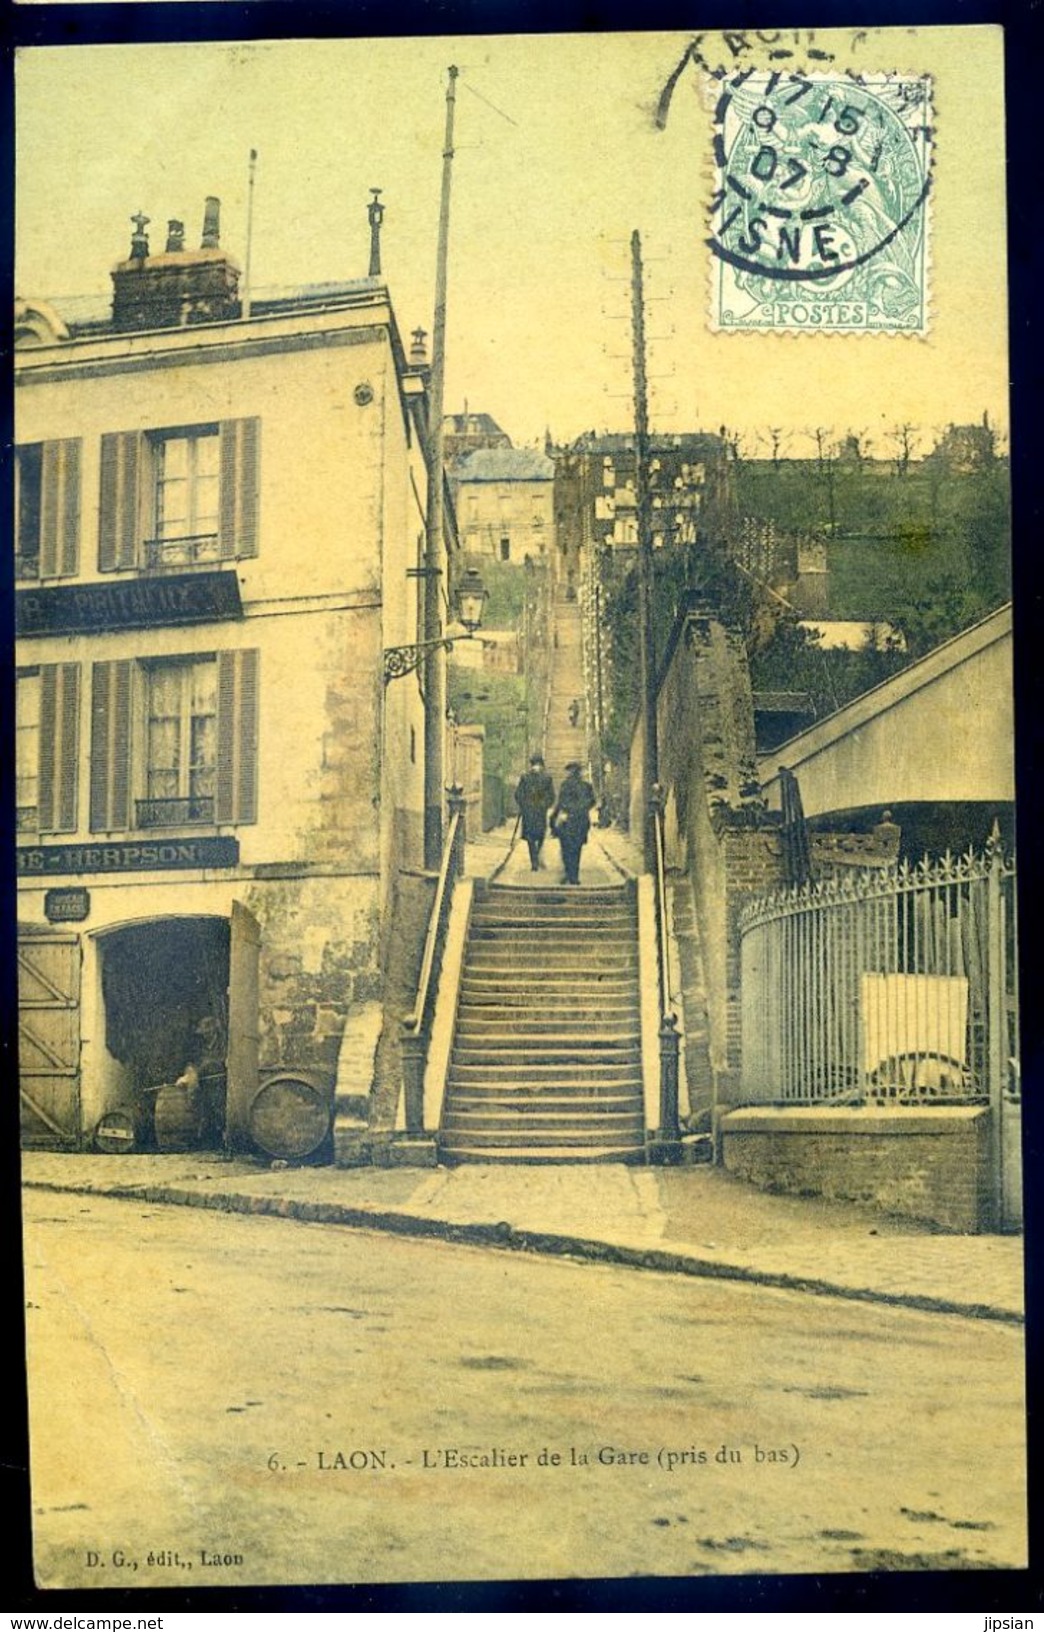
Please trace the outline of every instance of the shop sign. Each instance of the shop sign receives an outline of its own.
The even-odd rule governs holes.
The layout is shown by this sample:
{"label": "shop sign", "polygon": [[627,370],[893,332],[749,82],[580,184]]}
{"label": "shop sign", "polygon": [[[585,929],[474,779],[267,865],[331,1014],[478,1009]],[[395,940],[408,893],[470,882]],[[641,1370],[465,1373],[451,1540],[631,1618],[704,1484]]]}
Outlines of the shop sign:
{"label": "shop sign", "polygon": [[53,923],[80,922],[88,917],[90,902],[89,891],[83,887],[72,887],[48,890],[44,899],[44,913],[48,921]]}
{"label": "shop sign", "polygon": [[237,865],[239,860],[239,841],[232,837],[201,837],[192,839],[173,839],[160,842],[129,842],[20,847],[17,852],[18,874],[20,878],[58,874],[133,872],[229,867]]}
{"label": "shop sign", "polygon": [[242,605],[235,571],[215,571],[17,591],[16,596],[16,632],[22,636],[77,633],[196,623],[242,616]]}

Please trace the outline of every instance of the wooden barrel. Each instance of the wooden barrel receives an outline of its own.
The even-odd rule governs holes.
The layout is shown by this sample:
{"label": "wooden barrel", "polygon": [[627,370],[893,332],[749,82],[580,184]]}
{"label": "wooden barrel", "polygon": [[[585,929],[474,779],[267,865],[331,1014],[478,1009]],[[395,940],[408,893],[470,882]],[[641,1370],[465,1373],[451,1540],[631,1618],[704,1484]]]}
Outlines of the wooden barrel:
{"label": "wooden barrel", "polygon": [[199,1088],[182,1083],[163,1084],[155,1098],[154,1123],[157,1149],[163,1153],[198,1149],[201,1144],[204,1120]]}
{"label": "wooden barrel", "polygon": [[96,1151],[107,1154],[119,1154],[133,1152],[140,1146],[135,1116],[132,1110],[124,1108],[105,1112],[94,1128],[93,1143]]}
{"label": "wooden barrel", "polygon": [[261,1086],[250,1107],[249,1130],[254,1143],[265,1153],[278,1159],[300,1160],[315,1154],[328,1136],[332,1112],[331,1095],[302,1076],[287,1072],[272,1077]]}

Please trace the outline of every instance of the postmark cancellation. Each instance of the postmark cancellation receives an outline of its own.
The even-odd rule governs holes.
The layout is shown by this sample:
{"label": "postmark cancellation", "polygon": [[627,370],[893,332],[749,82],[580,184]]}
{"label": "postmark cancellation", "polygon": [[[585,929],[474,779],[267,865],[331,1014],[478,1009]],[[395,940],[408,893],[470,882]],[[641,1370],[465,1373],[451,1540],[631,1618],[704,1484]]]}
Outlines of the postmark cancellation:
{"label": "postmark cancellation", "polygon": [[714,183],[708,222],[712,327],[718,331],[861,332],[925,335],[929,325],[930,214],[933,140],[932,85],[928,75],[821,73],[740,69],[712,76]]}

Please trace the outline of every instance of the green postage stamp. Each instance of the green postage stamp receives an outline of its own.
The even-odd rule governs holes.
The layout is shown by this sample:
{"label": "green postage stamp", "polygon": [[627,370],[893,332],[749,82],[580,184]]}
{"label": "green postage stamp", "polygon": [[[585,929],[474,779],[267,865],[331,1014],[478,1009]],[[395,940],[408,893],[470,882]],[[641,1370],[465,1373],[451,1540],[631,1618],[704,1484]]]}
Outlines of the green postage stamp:
{"label": "green postage stamp", "polygon": [[714,191],[710,208],[711,326],[720,331],[867,332],[926,334],[929,322],[929,212],[933,142],[931,83],[927,76],[840,73],[822,74],[747,69],[714,75]]}

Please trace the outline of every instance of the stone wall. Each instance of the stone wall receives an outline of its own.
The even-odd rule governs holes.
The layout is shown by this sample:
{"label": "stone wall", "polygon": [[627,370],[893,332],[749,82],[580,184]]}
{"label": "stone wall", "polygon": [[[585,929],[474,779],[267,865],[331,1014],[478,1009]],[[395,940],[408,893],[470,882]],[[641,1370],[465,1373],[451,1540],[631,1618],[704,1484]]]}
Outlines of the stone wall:
{"label": "stone wall", "polygon": [[956,1233],[975,1233],[995,1227],[991,1208],[989,1111],[982,1106],[887,1109],[865,1107],[735,1110],[723,1118],[720,1129],[723,1165],[737,1176],[765,1190],[868,1204],[886,1213],[931,1222]]}
{"label": "stone wall", "polygon": [[324,877],[257,880],[243,891],[244,903],[257,918],[261,929],[259,984],[259,1065],[262,1072],[291,1067],[318,1069],[333,1083],[345,1021],[353,1008],[380,999],[382,987],[379,959],[378,884],[377,877]]}

